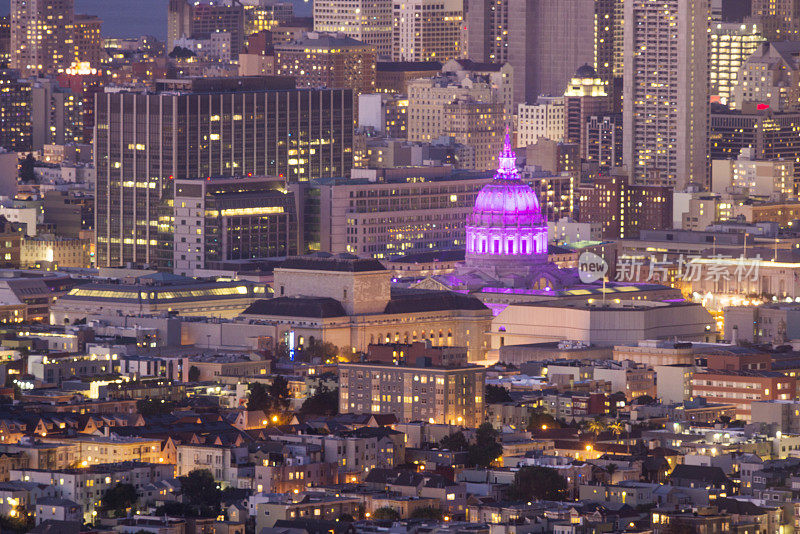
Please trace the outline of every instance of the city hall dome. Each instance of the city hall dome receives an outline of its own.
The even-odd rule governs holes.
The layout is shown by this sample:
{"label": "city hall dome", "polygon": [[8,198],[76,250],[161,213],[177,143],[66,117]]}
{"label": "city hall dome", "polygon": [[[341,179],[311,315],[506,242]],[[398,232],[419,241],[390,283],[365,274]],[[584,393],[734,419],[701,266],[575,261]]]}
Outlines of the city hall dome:
{"label": "city hall dome", "polygon": [[507,132],[504,146],[498,158],[498,168],[492,181],[483,187],[477,197],[472,214],[468,217],[466,229],[467,239],[467,262],[474,264],[481,263],[485,260],[495,261],[547,261],[547,221],[542,212],[536,192],[527,184],[521,180],[516,165],[516,156],[511,147],[509,136]]}

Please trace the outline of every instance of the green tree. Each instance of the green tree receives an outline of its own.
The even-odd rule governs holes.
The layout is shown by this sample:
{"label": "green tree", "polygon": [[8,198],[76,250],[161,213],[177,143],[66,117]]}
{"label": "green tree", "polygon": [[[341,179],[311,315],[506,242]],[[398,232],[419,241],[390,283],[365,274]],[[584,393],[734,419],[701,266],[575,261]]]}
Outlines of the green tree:
{"label": "green tree", "polygon": [[267,388],[263,383],[254,383],[250,385],[247,409],[249,411],[263,410],[265,412],[269,412],[271,404]]}
{"label": "green tree", "polygon": [[29,532],[34,526],[34,519],[25,513],[20,512],[16,517],[11,517],[3,515],[0,515],[0,532],[7,533],[5,532],[24,533]]}
{"label": "green tree", "polygon": [[195,366],[191,366],[188,372],[188,378],[189,382],[197,382],[199,379],[201,374],[199,369]]}
{"label": "green tree", "polygon": [[299,413],[303,415],[313,415],[330,416],[338,414],[339,399],[338,388],[331,390],[323,385],[318,389],[316,393],[305,400],[300,408]]}
{"label": "green tree", "polygon": [[490,385],[492,384],[486,386],[485,391],[485,402],[489,404],[510,402],[513,400],[510,395],[510,394],[506,388],[500,386]]}
{"label": "green tree", "polygon": [[300,353],[304,360],[309,361],[318,358],[324,362],[331,362],[335,360],[339,353],[339,349],[333,343],[315,340],[314,341],[303,347]]}
{"label": "green tree", "polygon": [[206,469],[199,469],[191,471],[188,475],[179,478],[181,485],[181,490],[186,502],[184,502],[195,516],[208,517],[212,517],[218,515],[221,509],[221,492],[217,485],[211,472]]}
{"label": "green tree", "polygon": [[400,519],[400,515],[395,509],[388,507],[383,507],[376,509],[372,515],[372,519],[382,521],[396,521]]}
{"label": "green tree", "polygon": [[476,442],[468,447],[467,463],[472,466],[489,467],[491,463],[501,456],[503,451],[502,446],[499,442],[499,434],[489,422],[483,424],[476,430]]}
{"label": "green tree", "polygon": [[599,419],[589,421],[586,425],[586,429],[591,433],[594,434],[595,438],[599,436],[599,434],[603,432],[606,428],[605,424]]}
{"label": "green tree", "polygon": [[413,511],[409,517],[417,519],[436,520],[441,520],[443,517],[443,513],[441,509],[433,507],[421,507],[423,508],[418,508]]}
{"label": "green tree", "polygon": [[22,162],[20,166],[20,180],[24,183],[29,183],[36,182],[35,169],[36,160],[31,152],[26,157]]}
{"label": "green tree", "polygon": [[107,490],[101,500],[101,511],[113,517],[125,517],[127,509],[131,508],[136,504],[138,497],[136,489],[133,485],[125,483],[118,483]]}
{"label": "green tree", "polygon": [[440,448],[447,449],[453,451],[465,451],[469,449],[469,444],[462,431],[459,431],[442,438],[439,444]]}
{"label": "green tree", "polygon": [[514,481],[509,490],[509,497],[513,499],[524,500],[564,500],[567,496],[567,484],[565,479],[554,469],[546,467],[534,466],[524,466],[516,473]]}
{"label": "green tree", "polygon": [[290,404],[289,395],[288,382],[286,378],[280,375],[277,375],[269,386],[267,391],[271,402],[271,412],[278,412],[286,410]]}

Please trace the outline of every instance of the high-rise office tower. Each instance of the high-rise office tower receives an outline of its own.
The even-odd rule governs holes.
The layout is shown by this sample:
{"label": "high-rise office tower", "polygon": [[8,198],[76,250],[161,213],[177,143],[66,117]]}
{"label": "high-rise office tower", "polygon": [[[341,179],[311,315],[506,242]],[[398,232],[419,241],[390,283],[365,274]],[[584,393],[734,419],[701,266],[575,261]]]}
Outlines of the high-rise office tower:
{"label": "high-rise office tower", "polygon": [[563,95],[570,78],[577,68],[594,60],[594,6],[594,0],[572,0],[568,2],[561,0],[510,0],[509,11],[512,15],[509,20],[509,61],[514,68],[515,100],[519,102],[532,102],[540,95]]}
{"label": "high-rise office tower", "polygon": [[313,15],[314,31],[321,32],[340,32],[352,38],[374,46],[380,58],[391,58],[392,44],[393,9],[392,0],[316,0],[313,5]]}
{"label": "high-rise office tower", "polygon": [[464,0],[393,0],[392,60],[397,61],[445,61],[461,57],[463,52],[462,48],[464,7]]}
{"label": "high-rise office tower", "polygon": [[20,78],[20,72],[13,69],[0,69],[0,147],[14,151],[30,151],[32,147],[32,112],[31,81]]}
{"label": "high-rise office tower", "polygon": [[709,82],[708,65],[710,13],[709,0],[630,0],[625,2],[624,46],[625,50],[623,111],[624,119],[624,160],[634,184],[674,186],[679,189],[691,182],[706,184],[708,164],[706,152],[708,121]]}
{"label": "high-rise office tower", "polygon": [[73,33],[74,11],[73,0],[11,0],[11,40],[12,56],[11,67],[17,69],[24,75],[43,75],[56,73],[60,69],[69,67],[74,57],[74,44]]}
{"label": "high-rise office tower", "polygon": [[595,20],[594,16],[597,0],[571,0],[567,2],[560,0],[468,0],[467,19],[467,51],[470,59],[487,62],[508,62],[514,67],[514,103],[534,103],[539,95],[560,95],[564,93],[572,73],[583,64],[595,62]]}
{"label": "high-rise office tower", "polygon": [[603,116],[612,113],[612,101],[608,94],[608,85],[606,81],[602,80],[591,66],[585,65],[577,70],[564,95],[565,124],[564,133],[565,143],[578,143],[581,147],[581,154],[586,153],[587,141],[587,133],[586,124],[591,116]]}
{"label": "high-rise office tower", "polygon": [[509,45],[509,6],[510,0],[466,0],[465,5],[467,9],[466,19],[467,33],[467,53],[470,58],[477,61],[503,63],[508,61]]}
{"label": "high-rise office tower", "polygon": [[167,35],[167,51],[174,50],[176,40],[183,38],[200,39],[209,39],[212,33],[227,32],[231,34],[231,45],[234,55],[238,54],[244,44],[245,31],[244,26],[245,21],[244,8],[239,0],[220,0],[211,3],[199,2],[191,2],[187,0],[170,0],[168,8]]}
{"label": "high-rise office tower", "polygon": [[712,101],[716,100],[725,106],[732,97],[734,89],[738,82],[739,71],[748,59],[758,50],[760,43],[764,41],[759,24],[750,23],[714,23],[712,26],[709,57],[710,93]]}
{"label": "high-rise office tower", "polygon": [[622,10],[623,0],[595,0],[594,65],[597,75],[606,85],[606,91],[614,105],[614,111],[621,111],[623,65],[623,14]]}
{"label": "high-rise office tower", "polygon": [[351,89],[358,94],[375,92],[375,82],[376,51],[374,46],[343,36],[311,32],[303,38],[289,43],[274,44],[274,71],[276,75],[293,77],[296,81],[297,87],[321,87],[341,89]]}
{"label": "high-rise office tower", "polygon": [[800,39],[800,0],[752,0],[752,15],[756,22],[760,22],[763,28],[764,36],[768,41],[791,40]]}
{"label": "high-rise office tower", "polygon": [[95,16],[79,14],[75,16],[74,25],[74,61],[77,63],[88,63],[95,68],[99,68],[103,57],[103,42],[101,34],[102,20]]}
{"label": "high-rise office tower", "polygon": [[281,24],[290,22],[294,17],[294,8],[292,3],[286,2],[269,2],[265,0],[244,4],[245,26],[245,34],[248,36],[265,30],[270,31],[275,27]]}
{"label": "high-rise office tower", "polygon": [[[173,260],[172,181],[176,179],[202,179],[221,176],[272,176],[294,182],[324,177],[348,176],[352,164],[353,103],[351,90],[298,90],[285,80],[254,77],[178,80],[159,83],[152,93],[110,92],[97,95],[95,121],[95,158],[97,170],[96,214],[97,265],[154,264],[164,269],[171,269]],[[196,236],[203,239],[202,230]]]}

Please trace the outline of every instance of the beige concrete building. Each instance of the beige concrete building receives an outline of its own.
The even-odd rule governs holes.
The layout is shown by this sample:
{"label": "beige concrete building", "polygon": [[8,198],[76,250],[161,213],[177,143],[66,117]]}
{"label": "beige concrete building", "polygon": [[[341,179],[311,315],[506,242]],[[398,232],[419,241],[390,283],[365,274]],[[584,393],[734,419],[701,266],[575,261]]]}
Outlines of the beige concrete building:
{"label": "beige concrete building", "polygon": [[91,268],[91,243],[90,239],[68,238],[60,237],[53,235],[41,234],[35,237],[24,238],[21,245],[20,260],[20,267],[25,268],[32,267],[38,264],[48,263],[55,264],[60,267],[81,268]]}
{"label": "beige concrete building", "polygon": [[408,82],[408,141],[432,141],[445,133],[448,119],[443,107],[459,98],[470,98],[476,101],[485,102],[492,102],[500,99],[490,84],[476,77],[469,76],[459,80],[453,76],[438,76],[431,78],[419,78]]}
{"label": "beige concrete building", "polygon": [[490,178],[488,174],[457,171],[444,167],[394,170],[389,169],[376,181],[365,179],[342,179],[316,183],[310,187],[319,188],[320,204],[320,250],[333,253],[349,253],[383,259],[396,255],[402,255],[463,247],[465,243],[465,222],[472,211],[477,193]]}
{"label": "beige concrete building", "polygon": [[733,93],[734,87],[738,84],[739,72],[742,66],[758,48],[761,42],[765,40],[762,33],[760,24],[724,23],[713,23],[711,30],[709,73],[711,86],[710,94],[712,99],[724,105],[728,105]]}
{"label": "beige concrete building", "polygon": [[280,267],[274,269],[274,298],[257,301],[242,313],[241,318],[258,320],[266,326],[271,326],[275,341],[285,343],[291,351],[316,341],[330,342],[344,351],[367,351],[369,345],[379,342],[408,342],[428,340],[435,346],[466,346],[470,362],[482,359],[488,345],[487,333],[491,319],[491,311],[475,297],[447,291],[433,291],[393,288],[391,284],[392,271],[388,271],[376,260],[358,259],[353,256],[317,254],[287,259]]}
{"label": "beige concrete building", "polygon": [[502,146],[502,134],[504,123],[504,107],[502,102],[480,102],[467,98],[456,100],[444,106],[444,112],[448,118],[444,134],[460,144],[471,147],[474,151],[474,169],[479,170],[489,170],[495,168],[497,164],[497,156]]}
{"label": "beige concrete building", "polygon": [[733,91],[729,107],[736,109],[744,109],[747,104],[761,104],[768,105],[770,110],[784,112],[797,111],[800,107],[800,63],[797,58],[800,51],[800,42],[792,41],[781,41],[777,42],[761,42],[757,50],[744,62],[739,71],[737,83]]}
{"label": "beige concrete building", "polygon": [[755,160],[752,148],[743,148],[736,160],[715,160],[712,164],[712,191],[722,194],[734,190],[738,193],[751,196],[771,197],[775,195],[792,195],[794,191],[794,182],[795,164],[791,159],[769,160]]}
{"label": "beige concrete building", "polygon": [[367,362],[363,363],[339,363],[340,413],[360,413],[395,414],[401,422],[420,420],[435,424],[450,424],[476,428],[483,422],[485,369],[479,366],[438,367],[419,365],[398,366],[383,363]]}
{"label": "beige concrete building", "polygon": [[20,70],[23,75],[37,75],[56,74],[59,68],[69,67],[74,57],[74,40],[73,36],[74,12],[74,0],[12,0],[10,10],[10,27],[11,67]]}
{"label": "beige concrete building", "polygon": [[392,61],[445,61],[463,56],[462,44],[465,36],[463,28],[464,10],[464,0],[393,0],[392,57]]}
{"label": "beige concrete building", "polygon": [[564,97],[550,97],[542,96],[533,104],[522,103],[517,106],[517,139],[516,146],[521,149],[537,143],[540,138],[544,138],[559,142],[564,141],[565,131],[565,102]]}
{"label": "beige concrete building", "polygon": [[264,296],[265,287],[248,282],[210,282],[174,275],[159,273],[120,281],[95,282],[77,287],[58,299],[50,310],[50,324],[68,324],[98,313],[128,316],[173,311],[181,315],[228,318],[235,317],[257,299]]}
{"label": "beige concrete building", "polygon": [[685,302],[670,303],[646,300],[630,300],[610,299],[604,305],[597,298],[586,302],[537,302],[510,304],[494,318],[491,331],[491,345],[493,350],[508,345],[513,345],[571,340],[602,346],[617,345],[637,342],[643,339],[669,339],[676,338],[689,341],[706,341],[715,336],[714,322],[711,316],[701,305]]}
{"label": "beige concrete building", "polygon": [[644,340],[630,345],[618,345],[613,347],[613,359],[617,361],[624,361],[629,360],[639,364],[650,366],[689,365],[694,365],[694,350],[690,343],[681,343],[669,341]]}
{"label": "beige concrete building", "polygon": [[623,97],[624,163],[632,175],[634,184],[675,186],[678,190],[693,182],[703,184],[707,183],[707,138],[708,114],[710,9],[709,0],[665,0],[659,3],[648,0],[632,0],[624,2],[624,82]]}
{"label": "beige concrete building", "polygon": [[376,48],[378,56],[384,58],[390,58],[392,51],[393,5],[391,0],[379,0],[375,1],[359,0],[319,0],[313,3],[313,13],[314,31],[334,33],[338,32]]}
{"label": "beige concrete building", "polygon": [[133,461],[156,464],[172,463],[172,458],[165,458],[165,453],[162,449],[162,441],[158,439],[153,439],[130,437],[114,437],[78,434],[76,436],[65,439],[59,439],[41,438],[44,442],[76,445],[76,463],[81,467],[121,462]]}
{"label": "beige concrete building", "polygon": [[439,77],[418,79],[408,82],[408,141],[432,142],[442,136],[449,136],[457,142],[473,148],[476,153],[474,167],[480,170],[488,170],[496,167],[496,156],[502,143],[502,125],[506,115],[506,101],[508,89],[485,76],[472,73],[445,73]]}

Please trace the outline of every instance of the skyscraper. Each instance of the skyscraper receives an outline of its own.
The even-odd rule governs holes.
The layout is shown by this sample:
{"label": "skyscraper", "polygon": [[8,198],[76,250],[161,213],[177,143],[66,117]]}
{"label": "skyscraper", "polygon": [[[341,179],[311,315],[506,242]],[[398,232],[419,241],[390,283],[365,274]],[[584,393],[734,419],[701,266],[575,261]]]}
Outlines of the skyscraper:
{"label": "skyscraper", "polygon": [[800,0],[752,0],[752,14],[754,19],[762,24],[765,38],[770,41],[791,40],[796,40],[800,38]]}
{"label": "skyscraper", "polygon": [[74,58],[74,39],[73,35],[74,13],[73,0],[11,0],[11,28],[12,68],[16,68],[24,75],[37,75],[54,74],[61,68],[69,67]]}
{"label": "skyscraper", "polygon": [[231,45],[234,55],[238,55],[244,43],[245,31],[245,20],[244,9],[239,0],[221,0],[213,3],[193,2],[186,0],[170,0],[168,8],[167,45],[167,52],[172,51],[175,46],[175,41],[184,37],[195,39],[208,39],[212,33],[227,32],[231,34]]}
{"label": "skyscraper", "polygon": [[171,198],[174,179],[205,179],[210,177],[259,175],[283,178],[290,182],[348,175],[352,164],[353,103],[351,90],[297,90],[284,79],[238,78],[179,80],[158,85],[155,93],[120,92],[99,94],[96,101],[95,158],[97,170],[97,265],[152,264],[171,270],[173,229]]}
{"label": "skyscraper", "polygon": [[539,95],[560,95],[564,93],[571,75],[581,65],[595,63],[595,18],[596,0],[468,0],[467,21],[467,51],[471,60],[489,62],[509,62],[514,68],[514,104],[535,102]]}
{"label": "skyscraper", "polygon": [[103,40],[101,34],[102,20],[95,16],[79,14],[75,16],[74,27],[74,61],[77,63],[88,63],[95,68],[99,68],[104,54],[103,47]]}
{"label": "skyscraper", "polygon": [[734,88],[738,82],[739,71],[751,55],[759,49],[760,43],[764,41],[759,24],[725,23],[712,24],[710,57],[710,93],[712,100],[716,100],[723,105],[728,105],[728,101],[733,97]]}
{"label": "skyscraper", "polygon": [[390,58],[392,51],[392,0],[318,0],[313,3],[313,13],[314,31],[321,32],[340,32],[352,38],[374,46],[380,58]]}
{"label": "skyscraper", "polygon": [[392,60],[397,61],[445,61],[462,57],[462,28],[464,13],[464,0],[394,0],[393,5]]}
{"label": "skyscraper", "polygon": [[12,69],[0,69],[0,147],[14,151],[30,151],[32,147],[32,103],[31,84],[29,80],[21,79],[19,71]]}
{"label": "skyscraper", "polygon": [[470,58],[478,61],[503,63],[508,61],[509,31],[509,0],[466,0],[465,4],[467,8],[467,53]]}
{"label": "skyscraper", "polygon": [[624,116],[624,160],[634,184],[675,186],[681,188],[690,182],[706,184],[708,163],[706,154],[708,118],[709,82],[708,66],[710,11],[709,0],[668,0],[656,2],[649,0],[630,0],[625,3],[624,47],[625,51],[623,112]]}

